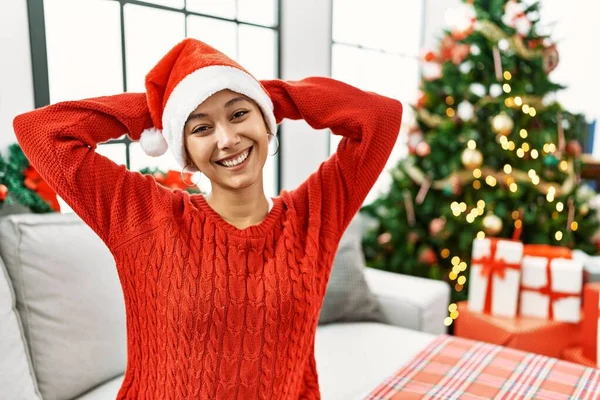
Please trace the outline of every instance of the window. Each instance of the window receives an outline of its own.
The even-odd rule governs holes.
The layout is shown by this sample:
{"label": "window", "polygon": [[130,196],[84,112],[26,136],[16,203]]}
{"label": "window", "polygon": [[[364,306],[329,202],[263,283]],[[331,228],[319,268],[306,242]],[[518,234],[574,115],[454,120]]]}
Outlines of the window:
{"label": "window", "polygon": [[[417,96],[419,81],[419,54],[422,43],[423,17],[423,0],[371,0],[367,2],[358,0],[333,0],[332,53],[332,77],[338,79],[365,90],[373,91],[400,100],[404,105],[403,128],[413,117],[409,105]],[[387,190],[391,181],[388,173],[384,172],[365,201],[371,202],[379,192]],[[389,159],[386,169],[394,166],[407,153],[401,138]],[[334,154],[341,137],[331,134],[330,143],[330,153]]]}
{"label": "window", "polygon": [[[192,37],[205,41],[239,62],[258,79],[271,79],[279,76],[279,0],[148,0],[144,1],[124,0],[29,0],[30,24],[36,107],[58,102],[119,93],[144,91],[144,79],[146,74],[172,46],[186,37]],[[137,142],[132,142],[124,137],[99,145],[97,151],[132,170],[148,167],[181,170],[169,152],[159,158],[147,157]],[[265,194],[272,197],[279,192],[278,171],[279,160],[277,156],[268,158],[264,171]],[[204,190],[210,190],[208,179],[202,176],[199,187]]]}

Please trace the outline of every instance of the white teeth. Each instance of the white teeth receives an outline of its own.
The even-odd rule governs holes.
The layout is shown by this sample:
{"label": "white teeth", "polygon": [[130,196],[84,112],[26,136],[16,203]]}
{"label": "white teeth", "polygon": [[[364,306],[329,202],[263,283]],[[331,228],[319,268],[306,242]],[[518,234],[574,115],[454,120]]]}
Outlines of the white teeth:
{"label": "white teeth", "polygon": [[228,167],[232,167],[237,165],[243,162],[248,157],[250,149],[248,149],[243,153],[239,155],[239,156],[232,160],[221,161],[220,163]]}

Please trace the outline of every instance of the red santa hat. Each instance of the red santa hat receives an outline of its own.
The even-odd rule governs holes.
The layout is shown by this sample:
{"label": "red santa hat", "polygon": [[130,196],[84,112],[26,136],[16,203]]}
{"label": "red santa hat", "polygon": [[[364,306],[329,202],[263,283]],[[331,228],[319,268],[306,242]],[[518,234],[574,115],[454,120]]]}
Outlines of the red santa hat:
{"label": "red santa hat", "polygon": [[205,100],[213,94],[225,88],[246,96],[255,101],[261,109],[271,134],[276,134],[277,127],[273,111],[273,104],[266,90],[256,79],[236,62],[217,50],[199,40],[188,38],[179,43],[168,52],[146,76],[145,85],[148,105],[154,127],[143,132],[140,138],[140,144],[145,153],[154,157],[163,155],[169,147],[177,163],[183,168],[186,163],[183,129],[188,116]]}

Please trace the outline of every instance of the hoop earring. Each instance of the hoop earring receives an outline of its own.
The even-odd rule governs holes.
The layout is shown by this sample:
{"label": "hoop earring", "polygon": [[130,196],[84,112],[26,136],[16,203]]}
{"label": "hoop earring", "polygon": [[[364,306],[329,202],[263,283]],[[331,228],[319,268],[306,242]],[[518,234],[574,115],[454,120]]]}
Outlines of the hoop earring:
{"label": "hoop earring", "polygon": [[269,140],[269,145],[270,145],[272,140],[275,140],[277,146],[275,151],[271,154],[272,153],[268,153],[268,155],[273,156],[277,154],[279,150],[279,141],[276,135],[273,134],[269,132],[267,134],[268,136],[272,136],[274,138],[271,140]]}
{"label": "hoop earring", "polygon": [[191,175],[193,174],[189,172],[185,172],[185,170],[189,165],[193,165],[193,163],[189,163],[184,166],[181,172],[181,179],[184,184],[189,187],[197,187],[197,186],[200,182],[201,178],[195,183],[192,182],[192,185],[189,185],[186,181],[184,176],[184,172]]}

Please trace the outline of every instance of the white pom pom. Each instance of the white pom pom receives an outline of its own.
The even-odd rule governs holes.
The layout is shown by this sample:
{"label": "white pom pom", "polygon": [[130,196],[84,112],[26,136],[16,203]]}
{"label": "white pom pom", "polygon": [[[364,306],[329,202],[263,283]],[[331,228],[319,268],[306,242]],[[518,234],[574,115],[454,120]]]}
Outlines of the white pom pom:
{"label": "white pom pom", "polygon": [[153,127],[143,131],[139,141],[141,147],[146,154],[153,157],[157,157],[165,153],[168,149],[168,145],[161,131]]}

